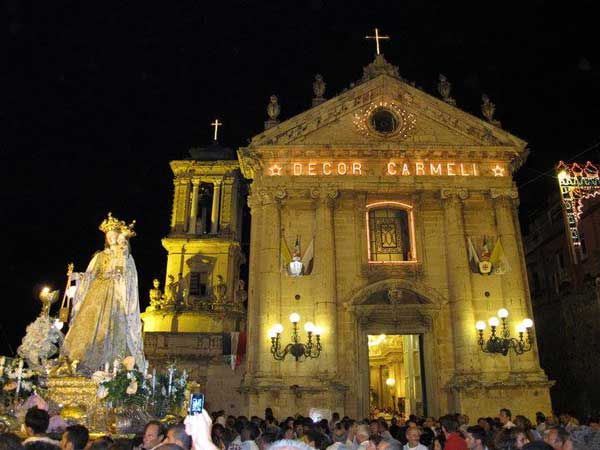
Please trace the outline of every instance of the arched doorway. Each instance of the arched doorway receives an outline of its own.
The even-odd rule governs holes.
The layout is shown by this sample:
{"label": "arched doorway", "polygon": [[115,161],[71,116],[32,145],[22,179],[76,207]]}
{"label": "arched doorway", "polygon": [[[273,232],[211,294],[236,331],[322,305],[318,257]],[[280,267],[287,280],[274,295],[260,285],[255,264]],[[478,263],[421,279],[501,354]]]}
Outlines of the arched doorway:
{"label": "arched doorway", "polygon": [[[405,412],[427,414],[439,414],[439,389],[436,375],[437,371],[438,351],[435,338],[439,313],[445,301],[437,292],[410,281],[394,279],[389,279],[374,283],[356,293],[346,305],[355,317],[355,335],[357,352],[356,371],[358,378],[357,408],[360,416],[367,416],[372,404],[374,387],[378,388],[379,403],[383,405],[390,404],[390,399],[394,402],[393,407],[398,410],[404,397]],[[373,370],[379,361],[375,358],[369,356],[369,348],[373,346],[373,341],[382,335],[389,336],[390,343],[396,343],[403,361],[410,354],[412,359],[406,361],[405,371],[402,380],[397,380],[383,370]],[[386,382],[389,377],[405,385],[392,390]],[[370,335],[372,345],[368,346]],[[402,374],[401,370],[396,372]]]}

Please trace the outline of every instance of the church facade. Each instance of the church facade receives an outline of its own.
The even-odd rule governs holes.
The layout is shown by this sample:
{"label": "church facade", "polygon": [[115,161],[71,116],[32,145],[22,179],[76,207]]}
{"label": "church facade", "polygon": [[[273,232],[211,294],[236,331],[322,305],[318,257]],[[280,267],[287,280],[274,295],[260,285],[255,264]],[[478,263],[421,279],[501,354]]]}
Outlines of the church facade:
{"label": "church facade", "polygon": [[[495,414],[504,406],[531,417],[538,410],[550,412],[549,382],[540,365],[535,341],[531,350],[518,355],[511,351],[506,355],[482,352],[475,325],[505,307],[509,313],[506,324],[514,337],[516,325],[532,315],[523,248],[517,214],[518,194],[512,175],[526,157],[526,143],[500,128],[499,124],[480,119],[458,109],[450,98],[438,99],[410,85],[398,75],[398,71],[379,54],[356,86],[325,102],[320,91],[312,109],[279,123],[277,100],[272,98],[266,130],[238,151],[239,166],[251,185],[248,200],[251,216],[247,324],[248,339],[246,369],[239,391],[248,414],[261,415],[267,406],[278,416],[307,412],[312,408],[325,408],[353,417],[364,417],[373,406],[373,396],[380,395],[393,408],[413,402],[405,411],[433,415],[458,411],[475,417]],[[376,336],[397,336],[407,347],[397,353],[404,355],[404,367],[414,367],[403,391],[382,392],[398,380],[374,368],[368,352]],[[311,333],[312,357],[293,357],[293,348],[283,357],[283,348],[293,340],[294,328],[300,343],[309,341],[304,325]],[[316,335],[319,334],[320,354],[316,349]]]}

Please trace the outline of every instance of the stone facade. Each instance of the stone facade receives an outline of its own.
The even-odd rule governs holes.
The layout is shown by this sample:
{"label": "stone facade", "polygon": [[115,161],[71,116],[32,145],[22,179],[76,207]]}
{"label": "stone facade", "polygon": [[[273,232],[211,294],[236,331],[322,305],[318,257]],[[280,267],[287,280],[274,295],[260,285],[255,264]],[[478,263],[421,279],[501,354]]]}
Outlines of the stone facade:
{"label": "stone facade", "polygon": [[[422,334],[424,370],[427,394],[426,412],[435,416],[454,410],[474,416],[495,414],[504,406],[531,417],[538,410],[550,412],[549,383],[539,364],[537,348],[520,356],[484,355],[477,346],[476,320],[487,318],[503,306],[510,310],[509,327],[532,315],[524,257],[516,210],[518,195],[511,174],[524,157],[526,143],[495,126],[470,115],[407,84],[393,72],[375,62],[359,85],[293,118],[271,126],[238,152],[242,172],[252,183],[248,200],[251,216],[247,370],[241,388],[248,402],[248,414],[259,414],[271,406],[276,416],[307,412],[310,407],[325,407],[353,417],[365,417],[369,406],[369,371],[367,340],[369,334]],[[269,332],[275,323],[283,323],[282,344],[288,343],[291,325],[287,318],[293,312],[300,314],[300,325],[309,320],[323,328],[321,357],[298,362],[291,358],[276,362],[270,352]],[[500,237],[511,270],[504,275],[486,276],[470,271],[466,238],[470,236]],[[285,246],[292,246],[299,237],[302,253],[314,242],[313,272],[297,277],[288,276]],[[403,222],[375,217],[385,209],[402,218]],[[388,249],[402,241],[402,249],[394,256]],[[402,295],[385,296],[391,289]]]}
{"label": "stone facade", "polygon": [[577,254],[579,261],[575,264],[565,228],[564,213],[557,191],[538,211],[530,216],[525,237],[526,259],[529,274],[533,307],[539,341],[541,363],[550,377],[557,381],[550,391],[556,411],[568,411],[582,418],[595,413],[595,408],[600,402],[600,389],[597,381],[600,377],[600,368],[597,363],[600,357],[599,347],[587,344],[600,341],[598,318],[600,314],[600,236],[597,232],[600,222],[600,202],[597,198],[584,201],[583,213],[578,224],[582,245]]}

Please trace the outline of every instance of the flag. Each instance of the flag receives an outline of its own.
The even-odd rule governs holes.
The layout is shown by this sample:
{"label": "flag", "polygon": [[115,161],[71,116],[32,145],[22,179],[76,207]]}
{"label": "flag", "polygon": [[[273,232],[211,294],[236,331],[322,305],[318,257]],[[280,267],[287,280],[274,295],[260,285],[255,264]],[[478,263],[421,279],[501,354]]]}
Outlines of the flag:
{"label": "flag", "polygon": [[281,260],[283,264],[283,268],[287,271],[290,263],[292,259],[290,251],[284,237],[281,237],[280,248]]}
{"label": "flag", "polygon": [[468,237],[467,240],[468,246],[469,262],[470,268],[472,272],[479,273],[479,265],[480,261],[476,251],[470,237]]}
{"label": "flag", "polygon": [[495,245],[490,257],[490,261],[493,265],[493,269],[492,273],[496,275],[502,275],[510,271],[511,269],[505,254],[501,243],[500,238],[498,238]]}
{"label": "flag", "polygon": [[304,275],[309,275],[312,271],[313,267],[314,251],[314,237],[312,238],[302,258],[302,262],[304,267]]}
{"label": "flag", "polygon": [[245,332],[240,332],[238,337],[238,341],[237,350],[235,357],[235,367],[239,367],[244,356],[246,351],[246,348],[247,336]]}

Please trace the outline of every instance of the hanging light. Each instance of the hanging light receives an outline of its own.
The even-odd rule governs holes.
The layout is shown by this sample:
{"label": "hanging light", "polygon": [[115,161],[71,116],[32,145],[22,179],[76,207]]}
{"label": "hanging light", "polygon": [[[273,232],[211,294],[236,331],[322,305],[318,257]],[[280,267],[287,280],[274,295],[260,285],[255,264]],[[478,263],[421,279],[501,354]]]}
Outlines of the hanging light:
{"label": "hanging light", "polygon": [[[322,348],[320,338],[322,331],[321,327],[317,326],[312,322],[306,322],[303,327],[307,334],[307,340],[306,344],[302,343],[298,334],[298,324],[300,320],[300,315],[294,312],[288,317],[292,324],[292,342],[282,348],[281,341],[281,335],[284,327],[280,324],[276,324],[270,329],[269,334],[271,341],[271,353],[275,360],[283,361],[289,352],[298,362],[302,358],[319,358]],[[316,340],[313,342],[313,335]]]}
{"label": "hanging light", "polygon": [[[490,336],[486,341],[484,338],[484,331],[486,328],[486,323],[481,320],[477,321],[475,326],[478,332],[478,344],[482,352],[489,353],[498,353],[506,356],[511,349],[518,355],[520,355],[532,349],[532,335],[533,321],[527,317],[515,327],[518,334],[518,338],[511,337],[506,321],[509,314],[508,309],[502,308],[496,313],[498,317],[494,316],[487,319],[490,326]],[[498,330],[499,325],[502,320],[502,329]]]}

